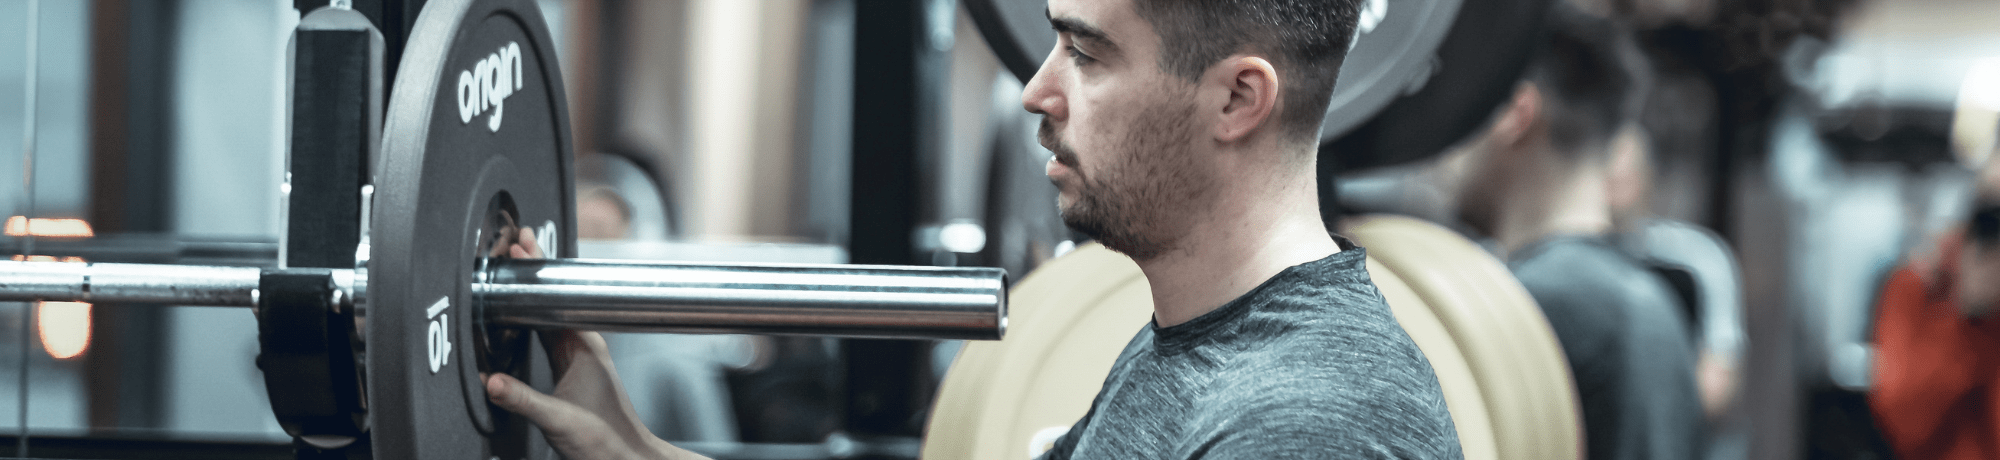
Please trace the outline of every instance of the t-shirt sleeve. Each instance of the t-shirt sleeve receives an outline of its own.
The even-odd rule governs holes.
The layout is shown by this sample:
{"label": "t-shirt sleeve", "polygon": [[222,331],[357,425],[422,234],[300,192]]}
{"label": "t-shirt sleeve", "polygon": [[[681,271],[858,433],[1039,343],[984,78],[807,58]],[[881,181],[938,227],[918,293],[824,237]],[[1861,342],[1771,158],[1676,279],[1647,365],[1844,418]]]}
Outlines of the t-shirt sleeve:
{"label": "t-shirt sleeve", "polygon": [[[1104,395],[1101,391],[1094,397],[1089,409],[1066,433],[1057,439],[1049,450],[1036,457],[1039,460],[1067,460],[1071,458],[1082,434],[1086,432],[1091,422],[1096,416],[1099,405],[1103,402]],[[1107,387],[1116,384],[1121,370],[1126,368],[1133,357],[1151,337],[1150,327],[1142,327],[1127,344],[1114,361],[1112,369],[1102,386]]]}
{"label": "t-shirt sleeve", "polygon": [[1036,457],[1039,460],[1067,460],[1071,458],[1077,444],[1079,436],[1085,431],[1095,412],[1094,404],[1092,409],[1081,418],[1064,434],[1057,439],[1049,450]]}

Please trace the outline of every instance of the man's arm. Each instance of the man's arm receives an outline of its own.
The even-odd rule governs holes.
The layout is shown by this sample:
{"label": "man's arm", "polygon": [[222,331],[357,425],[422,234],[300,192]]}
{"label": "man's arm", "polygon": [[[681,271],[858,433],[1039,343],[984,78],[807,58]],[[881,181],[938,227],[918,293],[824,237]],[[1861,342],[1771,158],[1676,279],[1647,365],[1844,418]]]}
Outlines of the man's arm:
{"label": "man's arm", "polygon": [[[618,459],[641,458],[682,460],[705,459],[699,455],[671,445],[653,435],[641,422],[617,376],[604,339],[597,332],[565,331],[540,332],[558,380],[553,394],[544,394],[507,374],[491,374],[484,379],[489,400],[499,407],[528,418],[542,429],[552,445],[568,459]],[[508,251],[513,258],[540,258],[545,256],[536,244],[532,229],[523,228]]]}

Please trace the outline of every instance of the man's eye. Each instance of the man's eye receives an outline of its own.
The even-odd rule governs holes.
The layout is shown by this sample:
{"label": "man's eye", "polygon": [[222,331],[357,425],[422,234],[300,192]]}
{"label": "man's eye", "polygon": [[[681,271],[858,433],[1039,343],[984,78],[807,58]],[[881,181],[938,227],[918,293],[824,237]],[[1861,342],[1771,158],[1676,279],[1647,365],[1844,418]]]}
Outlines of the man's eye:
{"label": "man's eye", "polygon": [[1075,47],[1073,45],[1065,46],[1066,51],[1072,58],[1078,65],[1088,64],[1096,61],[1095,59],[1081,52]]}

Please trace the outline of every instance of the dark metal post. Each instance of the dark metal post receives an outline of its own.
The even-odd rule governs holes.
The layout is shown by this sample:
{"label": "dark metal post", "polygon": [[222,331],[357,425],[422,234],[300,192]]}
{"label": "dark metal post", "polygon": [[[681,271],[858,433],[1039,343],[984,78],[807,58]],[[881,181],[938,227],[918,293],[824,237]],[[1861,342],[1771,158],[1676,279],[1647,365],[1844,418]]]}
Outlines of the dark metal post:
{"label": "dark metal post", "polygon": [[[852,262],[875,264],[927,263],[916,254],[914,236],[924,198],[921,176],[927,158],[938,154],[945,112],[942,107],[948,70],[948,53],[932,45],[932,9],[956,4],[926,0],[885,0],[856,2],[852,156],[853,164],[849,248]],[[932,392],[928,366],[929,342],[865,340],[846,340],[841,349],[846,375],[846,430],[858,436],[919,436],[921,413],[927,406]]]}
{"label": "dark metal post", "polygon": [[[91,54],[89,131],[91,162],[89,220],[99,234],[168,231],[172,183],[169,121],[172,101],[175,26],[180,9],[178,1],[99,0],[90,5]],[[165,310],[153,308],[112,308],[97,308],[91,328],[95,349],[82,357],[89,425],[94,430],[125,428],[160,428],[164,422],[164,388],[154,384],[166,374],[165,331],[158,327],[166,318]]]}

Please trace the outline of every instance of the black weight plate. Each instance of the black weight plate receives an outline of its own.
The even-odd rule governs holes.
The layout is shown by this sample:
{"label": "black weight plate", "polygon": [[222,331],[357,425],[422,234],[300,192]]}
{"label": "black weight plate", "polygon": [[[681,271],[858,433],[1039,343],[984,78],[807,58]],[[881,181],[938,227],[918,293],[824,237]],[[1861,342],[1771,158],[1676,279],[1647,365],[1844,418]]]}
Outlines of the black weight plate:
{"label": "black weight plate", "polygon": [[1419,90],[1403,96],[1344,135],[1322,139],[1320,158],[1322,177],[1333,168],[1344,172],[1405,163],[1435,156],[1485,124],[1499,104],[1511,95],[1536,47],[1551,0],[1486,0],[1465,2],[1458,10],[1457,19],[1450,24],[1451,32],[1435,52],[1436,69]]}
{"label": "black weight plate", "polygon": [[1322,144],[1340,137],[1369,120],[1397,98],[1427,85],[1429,77],[1439,64],[1433,54],[1449,32],[1462,7],[1460,0],[1361,0],[1356,38],[1340,71],[1321,129]]}
{"label": "black weight plate", "polygon": [[[508,195],[521,224],[557,230],[551,256],[574,257],[572,139],[554,46],[533,0],[432,0],[425,6],[412,29],[390,97],[375,178],[368,294],[368,390],[376,458],[481,460],[554,457],[539,431],[522,419],[488,406],[477,374],[475,320],[469,289],[481,253],[480,231],[497,196]],[[518,364],[515,374],[545,392],[553,387],[546,357],[537,343]]]}
{"label": "black weight plate", "polygon": [[1049,53],[1053,51],[1057,38],[1047,19],[1046,0],[967,0],[964,4],[981,35],[1003,65],[1024,83],[1032,79]]}

